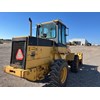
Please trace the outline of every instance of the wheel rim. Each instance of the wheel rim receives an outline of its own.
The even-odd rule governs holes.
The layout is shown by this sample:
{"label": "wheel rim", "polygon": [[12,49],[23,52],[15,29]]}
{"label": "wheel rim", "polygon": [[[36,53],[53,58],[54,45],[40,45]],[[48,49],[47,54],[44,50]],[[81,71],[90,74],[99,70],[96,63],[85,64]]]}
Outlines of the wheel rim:
{"label": "wheel rim", "polygon": [[62,84],[66,81],[67,75],[67,68],[65,67],[63,67],[62,71],[61,69],[60,79]]}

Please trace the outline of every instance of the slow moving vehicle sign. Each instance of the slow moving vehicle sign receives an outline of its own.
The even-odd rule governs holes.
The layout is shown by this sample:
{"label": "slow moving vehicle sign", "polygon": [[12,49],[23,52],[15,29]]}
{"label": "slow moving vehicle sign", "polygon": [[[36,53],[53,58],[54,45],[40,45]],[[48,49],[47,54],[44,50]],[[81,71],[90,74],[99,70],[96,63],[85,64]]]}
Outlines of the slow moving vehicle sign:
{"label": "slow moving vehicle sign", "polygon": [[16,60],[23,60],[24,57],[21,49],[18,49],[16,56]]}

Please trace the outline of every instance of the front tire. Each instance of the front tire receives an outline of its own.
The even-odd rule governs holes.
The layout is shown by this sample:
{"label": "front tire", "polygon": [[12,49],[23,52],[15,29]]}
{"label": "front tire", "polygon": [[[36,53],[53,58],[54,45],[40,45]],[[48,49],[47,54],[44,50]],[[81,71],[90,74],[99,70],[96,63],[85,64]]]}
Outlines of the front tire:
{"label": "front tire", "polygon": [[66,84],[68,76],[68,65],[66,61],[64,60],[54,60],[56,61],[52,64],[51,68],[50,77],[50,86],[56,87],[60,86],[58,87],[62,87],[66,86]]}
{"label": "front tire", "polygon": [[71,62],[71,71],[75,73],[77,73],[79,70],[79,66],[80,66],[79,62],[80,64],[78,55],[75,55],[74,59],[75,60]]}

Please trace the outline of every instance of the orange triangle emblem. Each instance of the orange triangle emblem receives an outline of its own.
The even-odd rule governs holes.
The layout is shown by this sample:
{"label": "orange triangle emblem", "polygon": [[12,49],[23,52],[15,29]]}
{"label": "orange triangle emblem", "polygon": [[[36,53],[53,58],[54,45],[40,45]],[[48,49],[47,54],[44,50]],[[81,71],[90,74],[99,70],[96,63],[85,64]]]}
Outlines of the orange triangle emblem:
{"label": "orange triangle emblem", "polygon": [[23,60],[24,57],[21,49],[18,49],[16,56],[16,60]]}

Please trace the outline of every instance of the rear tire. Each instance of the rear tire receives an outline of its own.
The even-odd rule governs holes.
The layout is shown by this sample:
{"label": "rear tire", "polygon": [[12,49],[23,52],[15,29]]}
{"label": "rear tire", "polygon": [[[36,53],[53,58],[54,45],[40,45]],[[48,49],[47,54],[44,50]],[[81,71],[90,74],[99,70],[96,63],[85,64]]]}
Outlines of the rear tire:
{"label": "rear tire", "polygon": [[83,64],[82,58],[79,62],[79,65],[82,66]]}
{"label": "rear tire", "polygon": [[66,84],[68,76],[68,65],[66,61],[64,60],[55,60],[55,61],[51,66],[50,79],[50,86],[55,87],[59,87],[57,86],[62,87],[66,86]]}
{"label": "rear tire", "polygon": [[71,62],[71,71],[75,73],[77,73],[79,70],[80,63],[78,55],[75,55],[74,59],[75,60]]}

